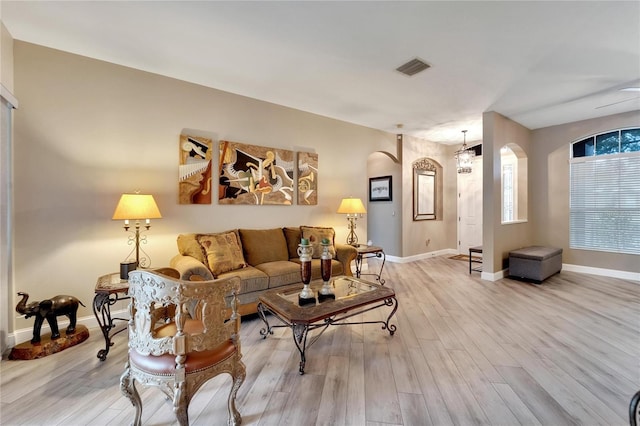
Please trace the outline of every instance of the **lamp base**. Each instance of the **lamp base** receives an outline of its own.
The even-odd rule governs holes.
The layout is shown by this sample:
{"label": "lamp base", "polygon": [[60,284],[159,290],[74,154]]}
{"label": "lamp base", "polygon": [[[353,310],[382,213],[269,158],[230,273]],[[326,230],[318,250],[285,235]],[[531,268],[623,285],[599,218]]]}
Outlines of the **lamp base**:
{"label": "lamp base", "polygon": [[130,272],[137,269],[137,262],[133,261],[130,261],[126,262],[121,262],[120,265],[120,279],[123,280],[128,280],[128,276],[129,272]]}

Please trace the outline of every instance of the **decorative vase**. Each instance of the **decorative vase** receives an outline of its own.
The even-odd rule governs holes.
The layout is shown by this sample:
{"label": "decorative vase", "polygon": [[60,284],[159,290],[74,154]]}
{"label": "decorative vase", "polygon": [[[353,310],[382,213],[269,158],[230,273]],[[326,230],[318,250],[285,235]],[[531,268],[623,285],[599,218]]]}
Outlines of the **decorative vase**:
{"label": "decorative vase", "polygon": [[311,264],[313,248],[309,243],[308,240],[302,239],[301,243],[298,246],[297,252],[300,257],[301,265],[301,279],[304,285],[303,289],[299,295],[299,302],[302,304],[315,302],[315,296],[309,285],[311,278]]}
{"label": "decorative vase", "polygon": [[332,296],[335,298],[334,292],[330,285],[329,281],[331,277],[332,267],[332,258],[331,254],[329,250],[331,244],[327,241],[323,240],[321,244],[322,245],[321,264],[321,272],[323,283],[323,285],[319,291],[320,295],[325,297],[327,296],[331,297]]}

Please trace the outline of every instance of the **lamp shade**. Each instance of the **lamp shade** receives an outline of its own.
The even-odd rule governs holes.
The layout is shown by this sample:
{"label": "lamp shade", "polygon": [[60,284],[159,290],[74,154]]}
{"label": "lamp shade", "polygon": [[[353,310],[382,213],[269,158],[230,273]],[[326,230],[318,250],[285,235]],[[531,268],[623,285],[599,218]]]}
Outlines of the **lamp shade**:
{"label": "lamp shade", "polygon": [[360,198],[344,198],[341,203],[338,209],[337,213],[350,214],[365,214],[366,210]]}
{"label": "lamp shade", "polygon": [[131,220],[154,219],[163,218],[152,195],[146,194],[123,194],[120,199],[114,212],[112,219],[115,220]]}

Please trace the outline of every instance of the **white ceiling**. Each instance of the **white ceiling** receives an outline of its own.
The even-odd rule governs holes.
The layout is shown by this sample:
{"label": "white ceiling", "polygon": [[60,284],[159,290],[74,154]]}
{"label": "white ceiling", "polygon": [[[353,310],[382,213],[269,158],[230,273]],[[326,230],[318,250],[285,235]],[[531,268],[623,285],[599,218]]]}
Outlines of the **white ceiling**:
{"label": "white ceiling", "polygon": [[[640,1],[487,2],[483,1],[270,2],[156,1],[131,2],[67,1],[0,1],[0,18],[15,39],[71,52],[394,133],[398,133],[397,124],[403,124],[402,132],[440,143],[460,143],[463,129],[468,129],[467,142],[482,138],[482,112],[494,110],[532,129],[640,109],[640,92],[619,91],[627,87],[640,87]],[[416,57],[428,62],[431,68],[410,78],[394,69]]]}

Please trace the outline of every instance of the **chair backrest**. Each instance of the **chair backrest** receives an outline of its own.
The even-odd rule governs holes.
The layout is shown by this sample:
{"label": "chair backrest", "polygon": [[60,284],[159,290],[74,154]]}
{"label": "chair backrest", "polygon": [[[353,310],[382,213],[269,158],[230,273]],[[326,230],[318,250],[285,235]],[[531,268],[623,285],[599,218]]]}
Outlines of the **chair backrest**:
{"label": "chair backrest", "polygon": [[[136,270],[129,273],[129,294],[131,298],[129,306],[129,347],[144,355],[161,355],[165,354],[184,355],[194,351],[212,350],[231,338],[239,347],[240,318],[237,312],[237,302],[236,295],[239,290],[240,278],[234,277],[209,281],[186,281],[167,275],[151,270]],[[171,313],[169,318],[165,318],[167,311]]]}

